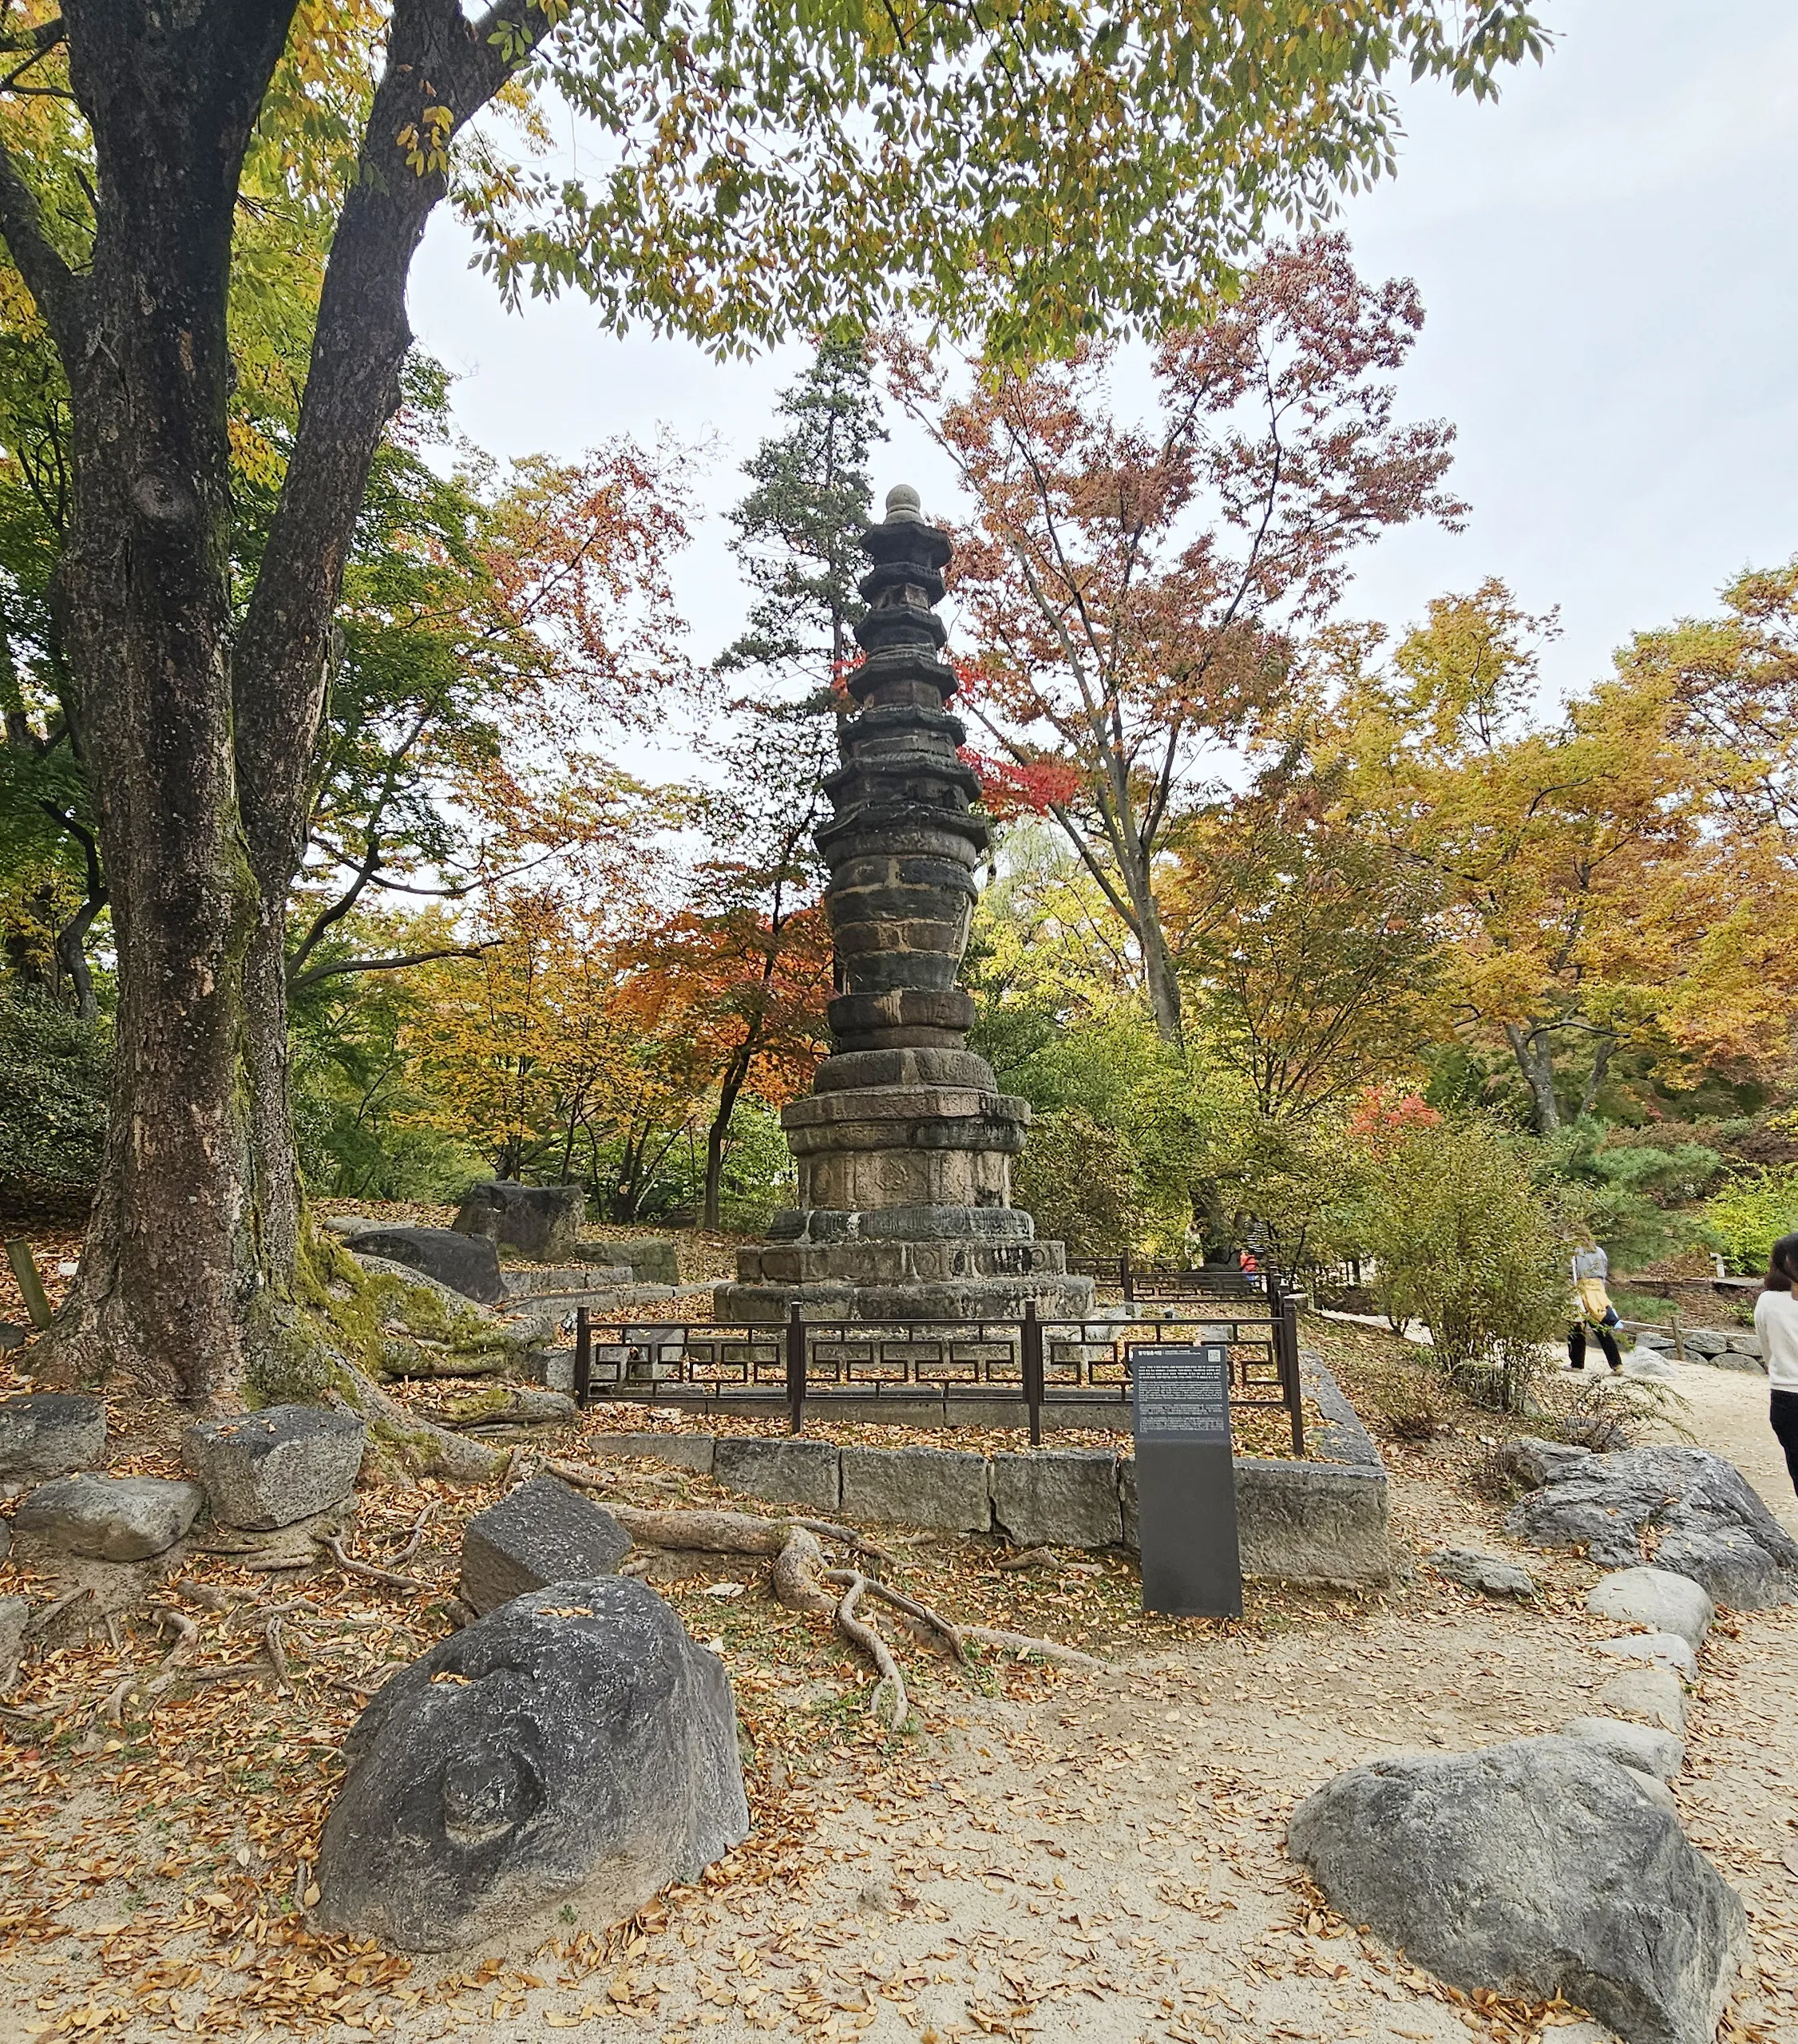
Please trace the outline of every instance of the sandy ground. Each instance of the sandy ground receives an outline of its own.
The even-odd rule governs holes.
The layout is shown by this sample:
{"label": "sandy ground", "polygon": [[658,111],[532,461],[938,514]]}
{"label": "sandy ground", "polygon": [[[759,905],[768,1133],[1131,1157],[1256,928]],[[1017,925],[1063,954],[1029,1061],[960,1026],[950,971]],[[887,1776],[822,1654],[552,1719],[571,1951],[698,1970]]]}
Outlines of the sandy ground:
{"label": "sandy ground", "polygon": [[[1189,2040],[1551,2038],[1595,2044],[1610,2034],[1570,2012],[1479,2003],[1443,1988],[1321,1910],[1281,1847],[1285,1820],[1301,1796],[1339,1769],[1391,1751],[1455,1749],[1549,1729],[1586,1709],[1606,1673],[1582,1602],[1595,1572],[1578,1557],[1527,1555],[1546,1593],[1535,1607],[1492,1605],[1433,1576],[1421,1558],[1451,1537],[1505,1551],[1500,1502],[1485,1503],[1390,1456],[1400,1579],[1388,1594],[1248,1627],[1196,1626],[1099,1676],[1065,1675],[1028,1699],[958,1697],[924,1735],[782,1785],[763,1820],[781,1833],[758,1875],[672,1892],[627,1942],[604,1951],[571,1925],[556,1949],[535,1940],[415,1965],[358,2031],[327,2023],[307,2034],[478,2037],[514,2044],[580,2027],[611,2039],[869,2038],[875,2044],[941,2044],[980,2034],[1123,2044]],[[1725,2038],[1792,2044],[1798,2027],[1798,1611],[1727,1617],[1713,1634],[1689,1729],[1690,1761],[1676,1788],[1688,1825],[1748,1903],[1757,1957],[1725,2025]],[[154,2015],[102,1963],[111,1895],[102,1892],[68,1918],[98,1928],[20,1947],[0,1968],[0,2039],[76,2035],[133,2044],[194,2032],[196,2005],[172,1993]],[[1795,1532],[1798,1511],[1765,1421],[1764,1380],[1689,1366],[1677,1381],[1699,1440],[1733,1455]],[[248,2010],[233,2037],[277,2035]]]}

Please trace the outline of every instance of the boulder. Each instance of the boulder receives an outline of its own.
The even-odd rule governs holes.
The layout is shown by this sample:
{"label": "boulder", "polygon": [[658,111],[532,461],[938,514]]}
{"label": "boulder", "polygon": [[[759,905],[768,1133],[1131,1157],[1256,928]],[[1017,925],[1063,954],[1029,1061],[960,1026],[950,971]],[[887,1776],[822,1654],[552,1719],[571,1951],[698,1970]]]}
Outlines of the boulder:
{"label": "boulder", "polygon": [[1437,1551],[1428,1557],[1431,1565],[1440,1573],[1480,1594],[1492,1597],[1533,1598],[1538,1594],[1535,1579],[1521,1565],[1506,1558],[1465,1547],[1452,1547]]}
{"label": "boulder", "polygon": [[1546,2001],[1558,1994],[1590,2010],[1632,2044],[1712,2044],[1733,1979],[1748,1947],[1742,1903],[1687,1840],[1659,1785],[1615,1762],[1587,1741],[1550,1736],[1460,1754],[1385,1758],[1339,1777],[1299,1805],[1289,1828],[1289,1849],[1311,1869],[1332,1905],[1452,1985]]}
{"label": "boulder", "polygon": [[1677,1674],[1662,1665],[1631,1666],[1605,1682],[1597,1691],[1594,1701],[1604,1711],[1614,1717],[1638,1719],[1677,1734],[1683,1729],[1685,1708],[1684,1685]]}
{"label": "boulder", "polygon": [[1654,1567],[1693,1579],[1718,1603],[1754,1609],[1784,1602],[1798,1593],[1798,1543],[1784,1531],[1737,1467],[1722,1456],[1693,1448],[1653,1446],[1591,1456],[1546,1477],[1541,1487],[1519,1503],[1507,1519],[1507,1531],[1519,1539],[1540,1547],[1583,1547],[1594,1562],[1609,1568],[1629,1568],[1646,1562],[1641,1534],[1650,1526],[1655,1530]]}
{"label": "boulder", "polygon": [[1582,1467],[1592,1452],[1585,1448],[1528,1436],[1518,1437],[1502,1445],[1497,1458],[1506,1472],[1527,1487],[1535,1488]]}
{"label": "boulder", "polygon": [[1123,1535],[1116,1457],[1111,1451],[1098,1450],[1048,1453],[1000,1452],[990,1458],[993,1524],[1018,1547],[1066,1546],[1091,1548],[1120,1543]]}
{"label": "boulder", "polygon": [[368,1434],[362,1418],[348,1412],[311,1406],[284,1405],[188,1427],[183,1436],[184,1461],[204,1490],[212,1519],[221,1524],[251,1531],[271,1531],[327,1511],[351,1492],[359,1471]]}
{"label": "boulder", "polygon": [[632,1546],[630,1538],[608,1513],[555,1477],[541,1474],[511,1491],[501,1502],[470,1519],[464,1530],[460,1594],[475,1611],[482,1614],[553,1582],[611,1575]]}
{"label": "boulder", "polygon": [[13,1517],[15,1534],[65,1555],[85,1559],[112,1562],[137,1562],[161,1554],[176,1544],[188,1531],[205,1500],[202,1490],[195,1483],[171,1480],[85,1473],[65,1476],[36,1488],[24,1499]]}
{"label": "boulder", "polygon": [[1690,1578],[1657,1567],[1641,1567],[1614,1571],[1602,1578],[1587,1594],[1586,1608],[1593,1615],[1681,1636],[1695,1652],[1701,1648],[1715,1614],[1709,1595]]}
{"label": "boulder", "polygon": [[97,1465],[104,1458],[108,1438],[105,1404],[100,1398],[67,1393],[32,1392],[0,1399],[0,1486],[38,1483]]}
{"label": "boulder", "polygon": [[1598,1642],[1596,1650],[1612,1660],[1668,1668],[1689,1683],[1697,1681],[1697,1659],[1686,1641],[1677,1634],[1665,1632],[1634,1633]]}
{"label": "boulder", "polygon": [[483,1237],[536,1262],[560,1262],[576,1259],[578,1230],[584,1215],[585,1194],[580,1185],[530,1186],[501,1178],[475,1186],[462,1198],[453,1230],[466,1236]]}
{"label": "boulder", "polygon": [[324,1929],[426,1951],[468,1946],[561,1905],[595,1927],[626,1918],[672,1879],[691,1881],[749,1832],[733,1701],[723,1662],[691,1641],[674,1610],[645,1585],[628,1579],[564,1581],[507,1605],[453,1634],[390,1679],[364,1710],[344,1745],[348,1770],[323,1830],[318,1866],[319,1919]]}
{"label": "boulder", "polygon": [[1728,1337],[1728,1353],[1733,1356],[1740,1355],[1751,1358],[1759,1364],[1762,1359],[1762,1351],[1759,1335],[1752,1330],[1730,1330]]}
{"label": "boulder", "polygon": [[1672,1779],[1684,1763],[1684,1742],[1676,1735],[1654,1727],[1614,1718],[1580,1717],[1570,1721],[1563,1729],[1565,1735],[1594,1747],[1621,1765],[1665,1781]]}
{"label": "boulder", "polygon": [[0,1697],[10,1694],[16,1680],[30,1608],[26,1598],[16,1595],[0,1598]]}
{"label": "boulder", "polygon": [[676,1246],[670,1238],[633,1237],[620,1239],[584,1241],[578,1244],[576,1254],[583,1262],[624,1268],[635,1282],[679,1286],[681,1281]]}
{"label": "boulder", "polygon": [[1730,1346],[1729,1335],[1723,1331],[1700,1329],[1686,1329],[1681,1330],[1681,1343],[1689,1354],[1709,1360],[1726,1353]]}
{"label": "boulder", "polygon": [[380,1258],[419,1272],[463,1297],[485,1305],[497,1304],[504,1296],[497,1251],[491,1240],[442,1228],[379,1226],[360,1230],[348,1242],[352,1253]]}

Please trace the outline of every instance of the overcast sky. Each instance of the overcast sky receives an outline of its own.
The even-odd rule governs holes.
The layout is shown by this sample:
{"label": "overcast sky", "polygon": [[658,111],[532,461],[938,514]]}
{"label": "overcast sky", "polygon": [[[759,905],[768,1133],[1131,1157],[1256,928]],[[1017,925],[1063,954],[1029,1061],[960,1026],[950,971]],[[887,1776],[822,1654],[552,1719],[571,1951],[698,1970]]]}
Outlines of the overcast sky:
{"label": "overcast sky", "polygon": [[[1448,417],[1459,430],[1453,484],[1474,509],[1464,533],[1399,533],[1365,556],[1348,600],[1351,613],[1402,627],[1435,594],[1503,575],[1528,608],[1560,608],[1564,635],[1544,663],[1550,685],[1565,691],[1596,676],[1631,630],[1707,611],[1733,572],[1798,553],[1798,283],[1792,221],[1798,180],[1798,10],[1790,0],[1545,0],[1557,42],[1545,65],[1511,75],[1497,105],[1408,89],[1398,178],[1346,205],[1341,216],[1364,275],[1410,275],[1420,286],[1428,323],[1400,387],[1403,415]],[[739,465],[768,430],[773,398],[802,358],[796,351],[723,367],[681,344],[605,339],[578,301],[502,313],[486,279],[469,272],[458,229],[440,215],[413,275],[411,315],[421,340],[460,377],[456,403],[462,429],[497,454],[572,454],[620,431],[651,438],[660,424],[717,449],[703,489],[713,515],[679,578],[698,654],[709,656],[731,636],[740,608],[717,514],[743,492]],[[910,436],[897,431],[877,465],[877,485],[917,481],[929,509],[947,509],[944,473]]]}

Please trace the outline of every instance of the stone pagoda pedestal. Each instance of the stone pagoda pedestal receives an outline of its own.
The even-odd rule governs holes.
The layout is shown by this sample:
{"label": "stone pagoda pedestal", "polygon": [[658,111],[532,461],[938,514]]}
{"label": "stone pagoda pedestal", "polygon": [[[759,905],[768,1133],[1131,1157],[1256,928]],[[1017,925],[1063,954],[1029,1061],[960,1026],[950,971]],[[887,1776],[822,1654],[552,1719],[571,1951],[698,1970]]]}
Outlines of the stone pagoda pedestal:
{"label": "stone pagoda pedestal", "polygon": [[975,1016],[971,998],[956,983],[990,827],[969,810],[980,784],[959,755],[965,729],[945,707],[957,683],[941,652],[947,633],[933,608],[942,599],[950,542],[922,518],[915,491],[891,492],[885,520],[863,538],[874,565],[859,587],[869,608],[856,634],[868,657],[848,680],[861,709],[843,727],[842,766],[825,782],[834,812],[816,839],[832,875],[826,892],[839,989],[828,1011],[834,1051],[818,1069],[812,1094],[784,1109],[782,1120],[798,1167],[801,1205],[777,1214],[765,1245],[739,1251],[738,1281],[717,1288],[714,1305],[720,1321],[783,1321],[795,1306],[810,1319],[1018,1318],[1029,1303],[1044,1317],[1079,1317],[1091,1308],[1092,1281],[1068,1275],[1063,1246],[1036,1240],[1031,1216],[1011,1206],[1010,1162],[1022,1149],[1031,1111],[1024,1100],[1000,1094],[990,1065],[964,1047]]}

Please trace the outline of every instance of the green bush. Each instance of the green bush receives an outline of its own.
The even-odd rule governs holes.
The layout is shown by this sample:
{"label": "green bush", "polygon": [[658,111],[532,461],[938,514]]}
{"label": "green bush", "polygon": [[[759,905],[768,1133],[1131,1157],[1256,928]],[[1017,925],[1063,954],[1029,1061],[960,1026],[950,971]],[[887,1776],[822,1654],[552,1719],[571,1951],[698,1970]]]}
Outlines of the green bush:
{"label": "green bush", "polygon": [[[765,1233],[777,1208],[791,1204],[797,1195],[796,1167],[777,1112],[747,1096],[735,1102],[729,1123],[719,1188],[719,1218],[724,1228],[750,1234]],[[703,1190],[703,1182],[691,1194],[695,1203]]]}
{"label": "green bush", "polygon": [[1151,1230],[1152,1213],[1135,1152],[1127,1135],[1077,1105],[1042,1114],[1033,1123],[1024,1154],[1014,1167],[1013,1201],[1033,1216],[1040,1237],[1065,1242],[1071,1252],[1084,1256],[1111,1256],[1139,1246]]}
{"label": "green bush", "polygon": [[1675,1131],[1663,1126],[1640,1131],[1613,1128],[1586,1116],[1539,1144],[1538,1179],[1563,1211],[1579,1217],[1606,1246],[1614,1263],[1626,1269],[1638,1267],[1691,1243],[1693,1230],[1687,1208],[1716,1181],[1725,1162],[1719,1151],[1702,1141],[1673,1139]]}
{"label": "green bush", "polygon": [[1355,1221],[1358,1239],[1377,1266],[1373,1284],[1383,1309],[1396,1323],[1417,1319],[1429,1329],[1438,1363],[1459,1384],[1504,1410],[1526,1410],[1547,1366],[1541,1345],[1563,1332],[1572,1310],[1561,1225],[1534,1188],[1527,1166],[1514,1141],[1489,1121],[1471,1117],[1411,1131],[1381,1145],[1372,1155]]}
{"label": "green bush", "polygon": [[83,1024],[34,994],[0,995],[0,1185],[17,1198],[85,1196],[97,1181],[106,1131],[110,1032],[102,1025]]}
{"label": "green bush", "polygon": [[1703,1205],[1700,1214],[1706,1231],[1732,1271],[1742,1275],[1761,1275],[1767,1268],[1772,1244],[1782,1235],[1798,1230],[1798,1165],[1742,1171]]}

